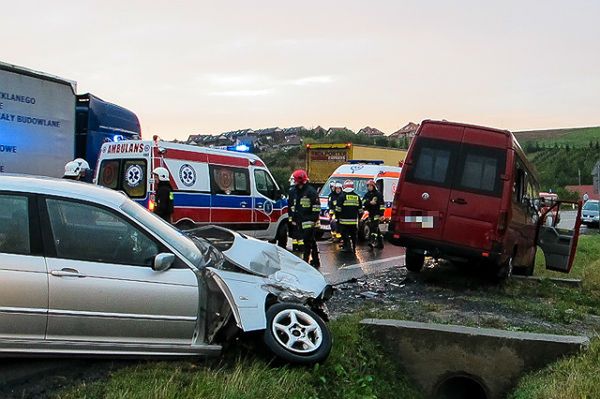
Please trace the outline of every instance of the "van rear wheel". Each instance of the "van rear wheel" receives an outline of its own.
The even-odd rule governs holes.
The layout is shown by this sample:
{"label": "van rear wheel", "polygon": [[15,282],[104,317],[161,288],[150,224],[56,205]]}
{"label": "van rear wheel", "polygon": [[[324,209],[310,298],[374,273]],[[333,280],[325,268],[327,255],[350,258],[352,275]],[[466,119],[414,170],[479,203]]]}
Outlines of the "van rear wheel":
{"label": "van rear wheel", "polygon": [[406,250],[406,267],[409,271],[416,272],[420,272],[424,265],[425,255],[421,253],[416,252],[408,247]]}

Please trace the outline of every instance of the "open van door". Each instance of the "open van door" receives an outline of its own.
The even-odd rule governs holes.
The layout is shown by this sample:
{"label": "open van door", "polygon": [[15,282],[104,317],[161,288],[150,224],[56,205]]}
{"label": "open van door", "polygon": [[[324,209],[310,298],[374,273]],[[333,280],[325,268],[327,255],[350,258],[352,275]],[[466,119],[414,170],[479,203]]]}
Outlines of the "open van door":
{"label": "open van door", "polygon": [[[582,202],[556,201],[549,207],[543,210],[538,221],[536,244],[541,247],[544,253],[546,268],[550,270],[566,273],[569,273],[573,265],[578,241],[581,222],[581,216]],[[577,206],[576,218],[573,230],[566,229],[557,227],[560,219],[558,216],[560,211],[561,204],[573,204]]]}

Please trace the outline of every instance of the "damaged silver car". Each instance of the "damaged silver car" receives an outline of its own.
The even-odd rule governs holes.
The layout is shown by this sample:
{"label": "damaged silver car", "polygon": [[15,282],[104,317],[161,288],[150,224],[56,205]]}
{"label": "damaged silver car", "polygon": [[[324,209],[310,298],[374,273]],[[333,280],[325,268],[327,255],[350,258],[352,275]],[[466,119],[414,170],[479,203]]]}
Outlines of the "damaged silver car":
{"label": "damaged silver car", "polygon": [[324,361],[331,350],[332,338],[325,321],[327,317],[325,302],[332,295],[332,289],[317,270],[281,248],[223,228],[209,226],[183,233],[156,217],[121,193],[83,183],[52,179],[2,175],[0,182],[0,354],[7,356],[30,355],[173,356],[217,355],[223,344],[239,333],[260,332],[268,349],[286,362],[308,364]]}

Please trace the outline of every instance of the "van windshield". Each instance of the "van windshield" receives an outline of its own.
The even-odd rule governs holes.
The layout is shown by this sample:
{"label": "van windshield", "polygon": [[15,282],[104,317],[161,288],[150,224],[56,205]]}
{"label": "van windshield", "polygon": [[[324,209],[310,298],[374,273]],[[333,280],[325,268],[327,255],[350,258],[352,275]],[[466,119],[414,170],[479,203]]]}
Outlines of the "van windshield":
{"label": "van windshield", "polygon": [[592,211],[598,211],[599,209],[599,202],[592,201],[587,201],[583,207],[583,210]]}
{"label": "van windshield", "polygon": [[146,159],[111,159],[102,161],[99,171],[98,180],[98,184],[108,188],[124,191],[130,198],[144,198],[146,195],[147,178],[146,174],[147,170],[147,163]]}
{"label": "van windshield", "polygon": [[343,177],[339,177],[331,176],[327,181],[323,187],[320,193],[320,197],[328,197],[331,192],[330,184],[333,182],[338,182],[343,184],[345,180],[350,180],[354,182],[354,191],[361,197],[363,197],[367,191],[367,182],[371,179],[367,178],[359,178]]}

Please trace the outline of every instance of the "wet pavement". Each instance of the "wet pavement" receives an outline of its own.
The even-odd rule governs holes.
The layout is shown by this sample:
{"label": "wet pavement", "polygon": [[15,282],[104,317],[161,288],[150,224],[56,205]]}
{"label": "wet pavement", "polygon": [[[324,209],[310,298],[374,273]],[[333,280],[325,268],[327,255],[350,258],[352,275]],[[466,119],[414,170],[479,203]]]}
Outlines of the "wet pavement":
{"label": "wet pavement", "polygon": [[366,243],[358,243],[356,254],[341,252],[338,246],[339,244],[325,240],[318,243],[321,260],[321,268],[320,270],[330,284],[336,285],[357,278],[387,270],[396,267],[404,266],[405,262],[405,249],[387,243],[383,249],[377,249],[371,250]]}

